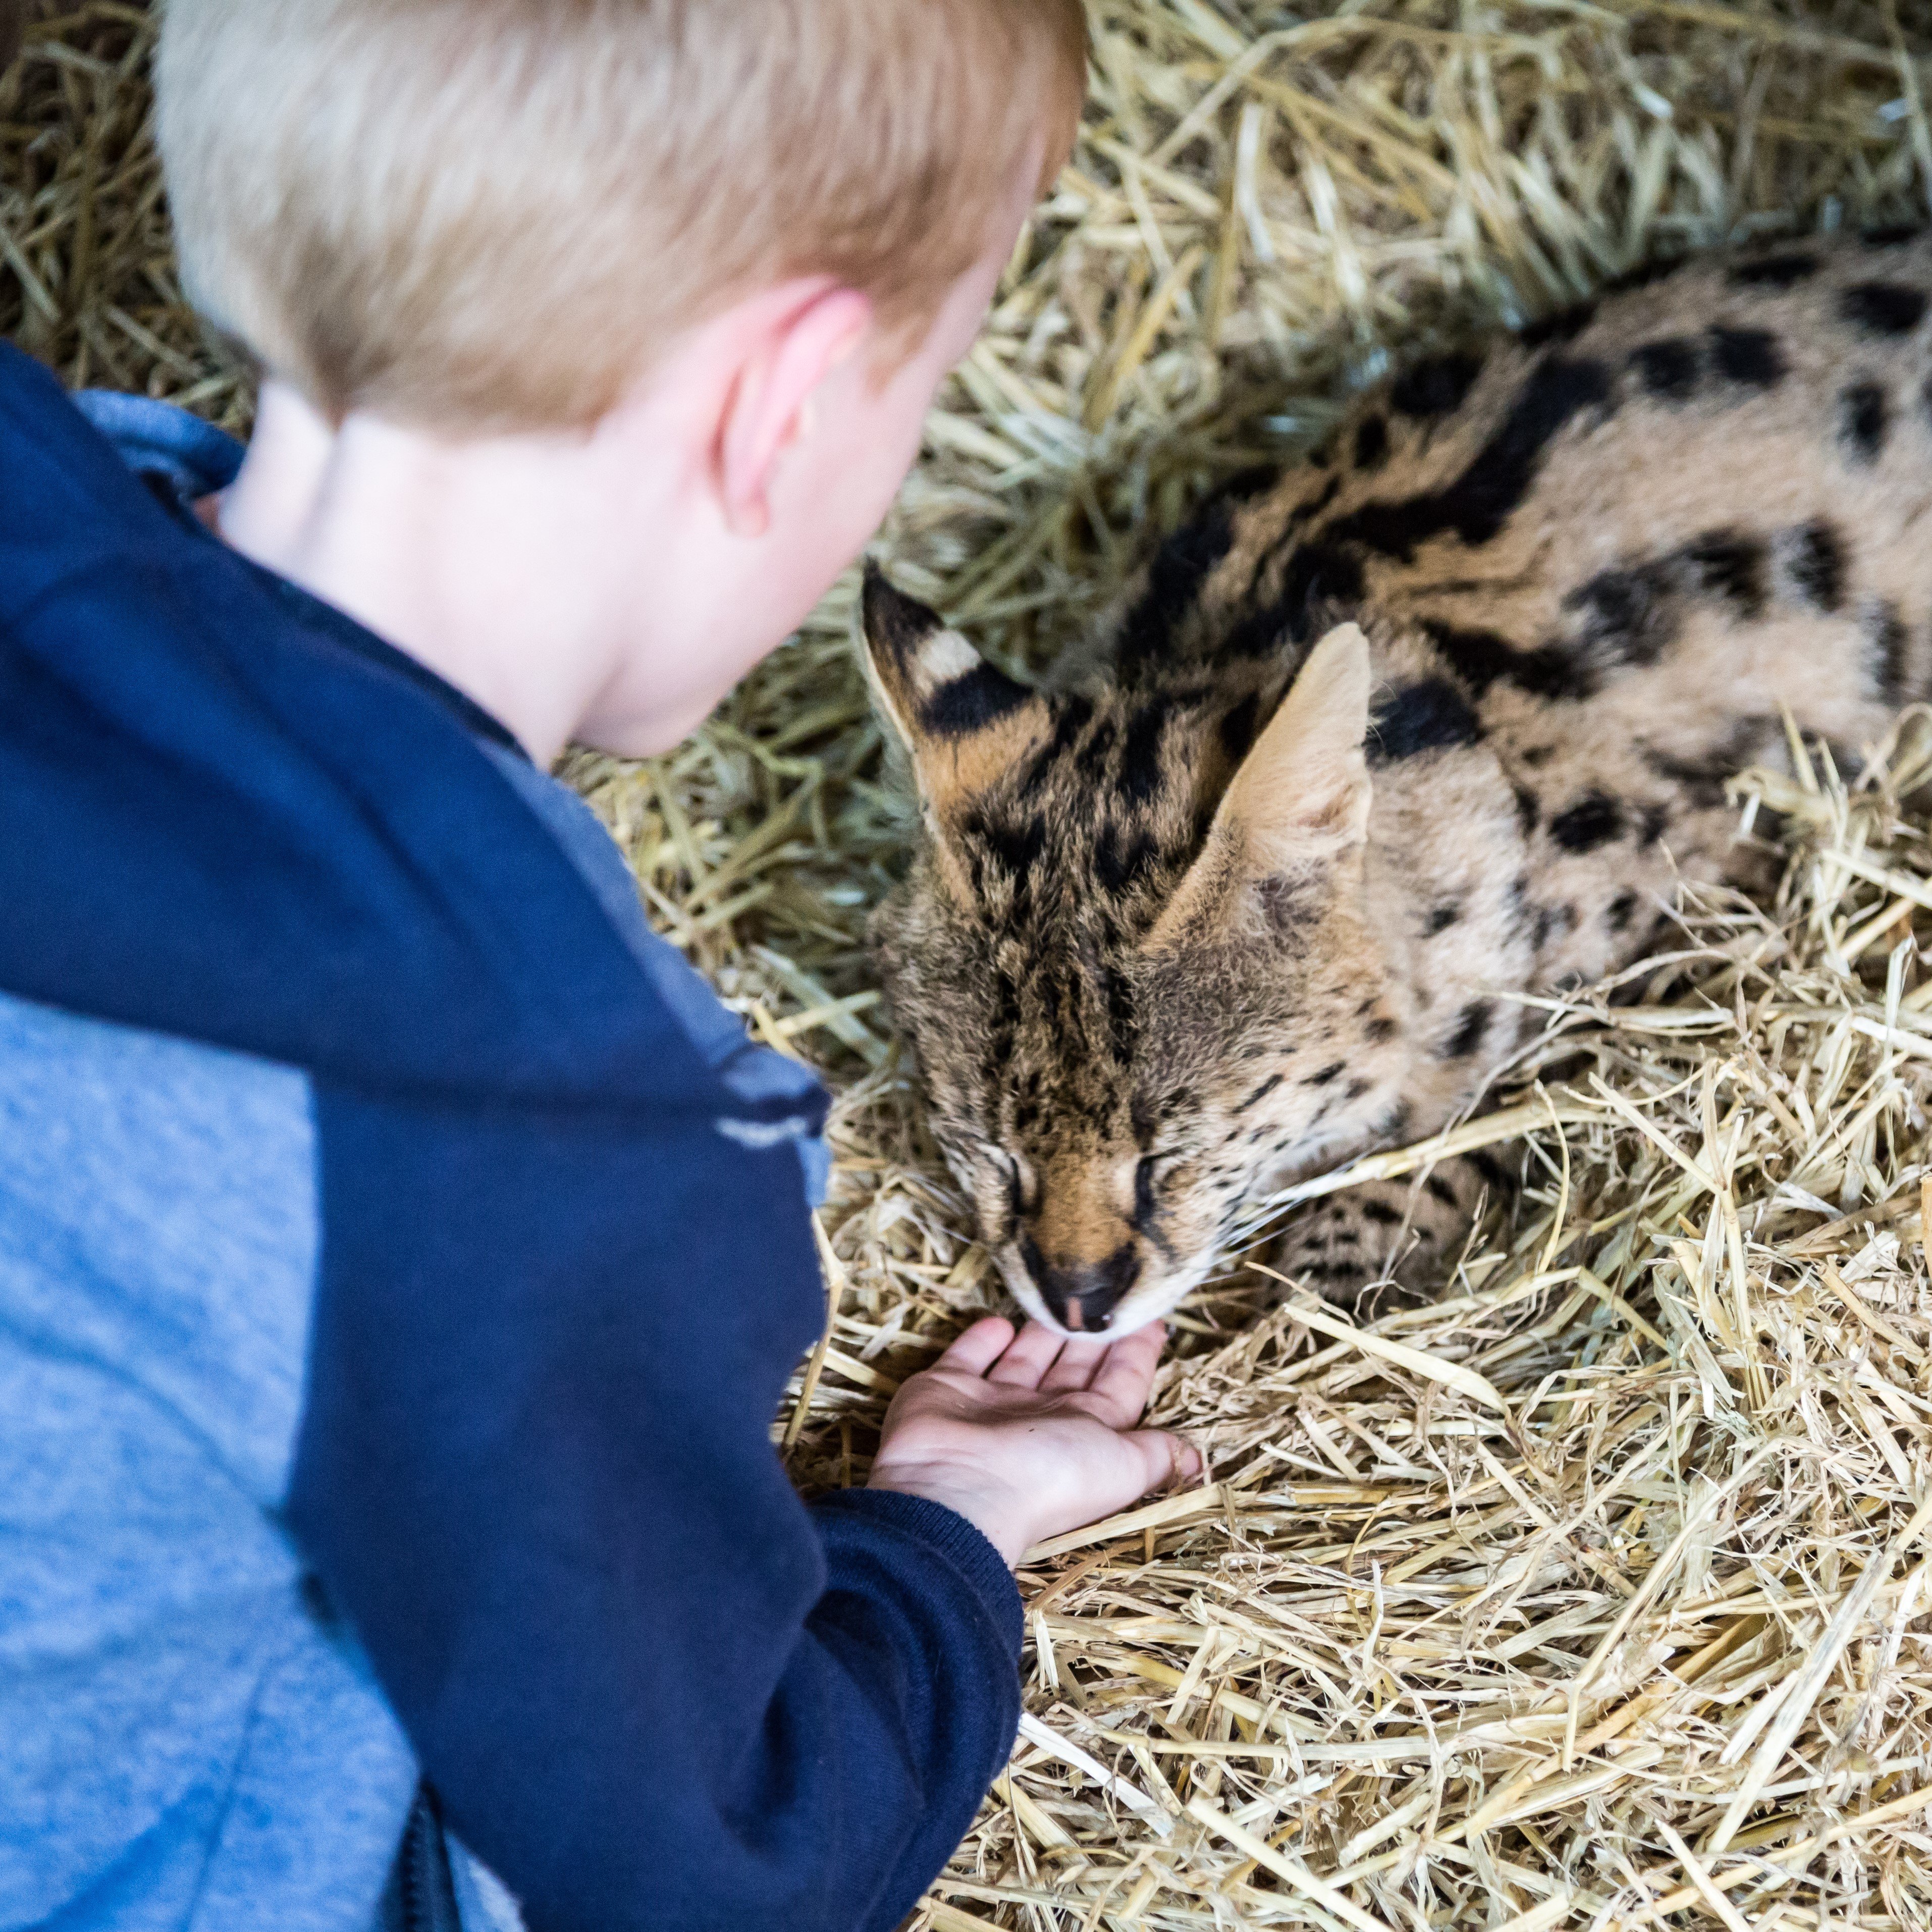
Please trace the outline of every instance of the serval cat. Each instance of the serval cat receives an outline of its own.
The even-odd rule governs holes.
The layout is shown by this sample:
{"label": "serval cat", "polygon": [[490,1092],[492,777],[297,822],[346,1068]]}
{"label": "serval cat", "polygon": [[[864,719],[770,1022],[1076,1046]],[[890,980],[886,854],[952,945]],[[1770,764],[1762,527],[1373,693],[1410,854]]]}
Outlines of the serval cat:
{"label": "serval cat", "polygon": [[[1364,398],[1327,452],[1280,476],[1232,487],[1158,549],[1075,679],[1036,690],[1004,676],[932,613],[872,578],[863,616],[876,696],[910,755],[925,827],[909,877],[875,918],[874,946],[897,1017],[916,1049],[934,1131],[1018,1300],[1063,1331],[1120,1335],[1166,1312],[1201,1282],[1246,1208],[1286,1182],[1439,1129],[1472,1102],[1528,1023],[1517,995],[1592,981],[1644,953],[1682,877],[1714,882],[1734,863],[1727,776],[1787,758],[1780,706],[1808,733],[1848,748],[1875,742],[1903,704],[1932,694],[1932,242],[1888,234],[1699,257],[1488,352],[1429,360]],[[1328,1198],[1288,1228],[1280,1265],[1334,1298],[1439,1288],[1496,1165],[1478,1157]]]}

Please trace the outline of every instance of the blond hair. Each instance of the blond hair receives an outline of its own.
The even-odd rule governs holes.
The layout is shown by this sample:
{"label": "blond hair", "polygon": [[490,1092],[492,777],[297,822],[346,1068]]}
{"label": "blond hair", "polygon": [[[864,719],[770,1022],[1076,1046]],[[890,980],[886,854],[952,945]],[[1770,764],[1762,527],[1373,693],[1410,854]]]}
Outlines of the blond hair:
{"label": "blond hair", "polygon": [[159,58],[160,133],[189,294],[206,314],[332,416],[361,408],[450,433],[585,425],[603,415],[679,332],[764,285],[820,274],[870,295],[888,329],[910,332],[993,241],[995,218],[1030,155],[1056,167],[1072,142],[1085,82],[1086,27],[1081,0],[168,0]]}

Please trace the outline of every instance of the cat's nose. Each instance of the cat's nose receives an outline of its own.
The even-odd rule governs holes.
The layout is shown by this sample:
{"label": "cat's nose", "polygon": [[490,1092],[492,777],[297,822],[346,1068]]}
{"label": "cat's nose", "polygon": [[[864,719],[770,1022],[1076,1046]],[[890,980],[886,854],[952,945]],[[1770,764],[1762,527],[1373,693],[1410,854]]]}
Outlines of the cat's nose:
{"label": "cat's nose", "polygon": [[1034,1252],[1028,1256],[1035,1282],[1049,1312],[1064,1328],[1075,1334],[1100,1334],[1108,1328],[1115,1311],[1138,1281],[1142,1262],[1138,1250],[1129,1243],[1098,1262],[1048,1261]]}

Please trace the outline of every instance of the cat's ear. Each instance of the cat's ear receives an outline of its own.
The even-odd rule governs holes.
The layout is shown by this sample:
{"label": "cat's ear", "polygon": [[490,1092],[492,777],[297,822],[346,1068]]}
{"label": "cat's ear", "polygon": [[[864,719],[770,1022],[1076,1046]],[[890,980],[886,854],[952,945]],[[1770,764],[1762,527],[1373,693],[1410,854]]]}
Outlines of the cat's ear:
{"label": "cat's ear", "polygon": [[1318,645],[1234,776],[1219,806],[1203,849],[1145,942],[1150,950],[1225,932],[1256,908],[1264,912],[1359,852],[1364,842],[1372,791],[1364,752],[1372,685],[1368,644],[1359,627],[1350,623],[1330,632]]}
{"label": "cat's ear", "polygon": [[910,754],[922,806],[937,838],[978,794],[1008,771],[1036,740],[1046,720],[1046,700],[983,660],[970,644],[929,609],[897,590],[874,566],[868,565],[862,602],[862,624],[866,656],[878,704]]}

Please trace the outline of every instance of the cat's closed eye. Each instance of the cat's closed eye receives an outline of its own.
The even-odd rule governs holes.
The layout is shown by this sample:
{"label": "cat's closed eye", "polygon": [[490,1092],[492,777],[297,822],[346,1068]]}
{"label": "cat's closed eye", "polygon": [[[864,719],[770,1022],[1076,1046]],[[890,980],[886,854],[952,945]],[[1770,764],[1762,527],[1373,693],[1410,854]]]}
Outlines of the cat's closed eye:
{"label": "cat's closed eye", "polygon": [[1024,1157],[997,1144],[984,1142],[974,1149],[977,1168],[986,1178],[988,1191],[1000,1210],[997,1216],[987,1212],[988,1202],[982,1199],[982,1215],[988,1224],[984,1231],[987,1239],[997,1241],[1010,1238],[1020,1222],[1030,1212],[1037,1193],[1030,1166]]}
{"label": "cat's closed eye", "polygon": [[1133,1222],[1136,1228],[1143,1228],[1154,1219],[1158,1211],[1157,1191],[1166,1162],[1160,1156],[1150,1154],[1142,1158],[1136,1168]]}

